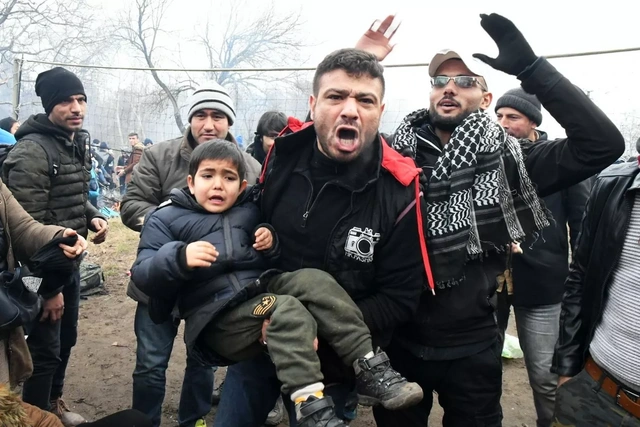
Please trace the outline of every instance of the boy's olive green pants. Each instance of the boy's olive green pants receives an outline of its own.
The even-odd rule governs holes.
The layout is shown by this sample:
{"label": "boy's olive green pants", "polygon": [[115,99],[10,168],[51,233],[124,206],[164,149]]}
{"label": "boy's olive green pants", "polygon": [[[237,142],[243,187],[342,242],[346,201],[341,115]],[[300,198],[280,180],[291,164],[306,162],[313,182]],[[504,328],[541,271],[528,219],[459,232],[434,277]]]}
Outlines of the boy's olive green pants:
{"label": "boy's olive green pants", "polygon": [[329,273],[315,269],[302,269],[297,271],[276,276],[268,283],[267,292],[222,313],[206,327],[203,333],[204,343],[224,358],[237,362],[254,358],[266,348],[261,342],[263,320],[270,318],[270,322],[266,329],[267,349],[276,367],[278,379],[282,382],[282,393],[290,393],[307,385],[322,381],[320,362],[313,346],[314,339],[319,335],[325,339],[347,366],[352,366],[354,361],[372,351],[371,336],[359,309],[344,290]]}

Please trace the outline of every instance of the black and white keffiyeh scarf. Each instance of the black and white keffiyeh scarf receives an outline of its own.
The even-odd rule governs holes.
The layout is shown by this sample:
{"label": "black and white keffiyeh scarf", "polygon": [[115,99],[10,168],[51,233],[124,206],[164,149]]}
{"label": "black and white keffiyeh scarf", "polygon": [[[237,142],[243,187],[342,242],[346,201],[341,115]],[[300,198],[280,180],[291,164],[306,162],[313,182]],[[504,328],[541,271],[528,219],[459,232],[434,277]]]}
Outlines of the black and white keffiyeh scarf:
{"label": "black and white keffiyeh scarf", "polygon": [[[547,211],[537,194],[526,170],[520,143],[481,110],[467,117],[454,131],[434,167],[425,192],[427,208],[426,220],[427,240],[433,275],[438,289],[454,285],[464,279],[464,267],[468,259],[477,258],[493,250],[505,250],[511,242],[521,242],[527,236],[549,225]],[[410,153],[415,160],[417,145],[414,123],[424,122],[428,116],[428,110],[417,110],[404,119],[394,136],[393,148],[402,153]]]}

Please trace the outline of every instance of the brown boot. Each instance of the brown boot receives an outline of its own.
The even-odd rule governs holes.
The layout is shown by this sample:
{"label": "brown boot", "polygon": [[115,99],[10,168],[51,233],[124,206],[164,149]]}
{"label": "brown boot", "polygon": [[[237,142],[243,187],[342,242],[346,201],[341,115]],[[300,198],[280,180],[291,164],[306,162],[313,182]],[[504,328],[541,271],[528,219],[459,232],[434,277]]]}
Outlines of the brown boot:
{"label": "brown boot", "polygon": [[57,399],[50,402],[51,405],[50,412],[54,413],[61,421],[65,427],[75,427],[83,423],[87,423],[86,419],[77,413],[71,412],[64,400],[61,397]]}

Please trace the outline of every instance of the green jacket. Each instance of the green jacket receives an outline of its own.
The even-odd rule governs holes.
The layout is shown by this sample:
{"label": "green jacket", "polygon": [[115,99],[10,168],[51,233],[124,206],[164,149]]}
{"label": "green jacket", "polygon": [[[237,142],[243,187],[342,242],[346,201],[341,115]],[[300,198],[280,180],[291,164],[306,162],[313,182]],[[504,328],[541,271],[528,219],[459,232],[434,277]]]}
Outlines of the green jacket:
{"label": "green jacket", "polygon": [[[9,153],[3,164],[2,179],[15,198],[36,221],[48,225],[55,225],[75,229],[83,238],[87,236],[91,220],[97,217],[104,218],[88,201],[88,197],[91,163],[89,155],[85,148],[85,144],[89,137],[86,131],[77,131],[73,142],[65,131],[51,123],[45,114],[39,114],[30,117],[21,127],[16,134],[17,143]],[[58,159],[49,160],[47,153],[41,144],[52,144],[58,153]],[[50,162],[55,163],[56,175],[51,177]]]}

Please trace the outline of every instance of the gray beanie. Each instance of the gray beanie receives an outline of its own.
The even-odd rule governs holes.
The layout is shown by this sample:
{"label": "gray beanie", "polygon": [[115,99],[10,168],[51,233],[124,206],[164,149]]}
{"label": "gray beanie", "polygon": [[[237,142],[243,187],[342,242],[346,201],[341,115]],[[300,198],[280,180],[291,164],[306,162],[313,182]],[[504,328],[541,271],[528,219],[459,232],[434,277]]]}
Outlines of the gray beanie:
{"label": "gray beanie", "polygon": [[535,95],[526,93],[522,88],[515,88],[506,92],[503,96],[499,98],[496,104],[495,111],[503,107],[507,107],[512,108],[520,112],[526,116],[538,126],[541,124],[542,120],[541,104]]}
{"label": "gray beanie", "polygon": [[236,118],[235,107],[233,102],[226,89],[216,82],[212,81],[204,84],[198,88],[188,99],[188,120],[190,123],[194,114],[198,111],[204,109],[214,109],[223,112],[228,118],[230,127],[235,122]]}

